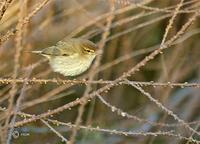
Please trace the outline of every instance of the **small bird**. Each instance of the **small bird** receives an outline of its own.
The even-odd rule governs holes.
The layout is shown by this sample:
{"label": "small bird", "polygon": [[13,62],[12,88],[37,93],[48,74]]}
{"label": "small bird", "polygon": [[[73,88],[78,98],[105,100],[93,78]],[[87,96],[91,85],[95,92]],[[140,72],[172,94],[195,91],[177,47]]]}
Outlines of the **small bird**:
{"label": "small bird", "polygon": [[50,66],[51,66],[54,71],[62,74],[65,76],[75,76],[79,75],[87,70],[91,65],[97,54],[97,45],[90,41],[85,39],[77,38],[68,38],[64,40],[57,42],[55,46],[52,46],[44,49],[40,51],[32,51],[30,52],[40,54],[48,58]]}

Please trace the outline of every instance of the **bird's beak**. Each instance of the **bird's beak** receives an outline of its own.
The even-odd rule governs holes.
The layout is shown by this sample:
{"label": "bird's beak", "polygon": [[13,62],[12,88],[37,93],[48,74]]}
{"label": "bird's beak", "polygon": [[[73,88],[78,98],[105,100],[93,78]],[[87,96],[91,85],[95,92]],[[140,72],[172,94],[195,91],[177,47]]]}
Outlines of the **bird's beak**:
{"label": "bird's beak", "polygon": [[97,56],[102,55],[102,52],[101,51],[97,51],[96,54]]}

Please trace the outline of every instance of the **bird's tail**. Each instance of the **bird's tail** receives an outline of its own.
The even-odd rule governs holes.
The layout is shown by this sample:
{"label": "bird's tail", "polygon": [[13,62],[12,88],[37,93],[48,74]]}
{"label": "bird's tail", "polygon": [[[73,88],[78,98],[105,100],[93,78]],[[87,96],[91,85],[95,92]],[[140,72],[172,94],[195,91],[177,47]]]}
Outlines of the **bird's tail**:
{"label": "bird's tail", "polygon": [[43,52],[41,51],[25,51],[23,52],[30,53],[41,54]]}

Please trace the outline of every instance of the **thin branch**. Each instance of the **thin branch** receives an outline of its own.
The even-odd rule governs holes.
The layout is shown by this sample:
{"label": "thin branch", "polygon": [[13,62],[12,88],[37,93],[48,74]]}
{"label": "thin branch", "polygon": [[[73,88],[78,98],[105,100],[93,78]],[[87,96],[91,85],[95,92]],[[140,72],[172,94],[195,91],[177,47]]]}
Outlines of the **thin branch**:
{"label": "thin branch", "polygon": [[[176,120],[182,124],[183,124],[184,127],[197,134],[200,135],[200,132],[199,132],[195,130],[191,127],[183,120],[180,118],[172,111],[167,108],[157,100],[150,95],[149,93],[144,91],[141,87],[137,85],[131,84],[132,86],[138,90],[143,94],[149,98],[150,100],[151,101],[155,103],[155,104],[169,115],[171,116]],[[129,82],[128,79],[127,82]]]}
{"label": "thin branch", "polygon": [[67,142],[69,141],[57,131],[46,121],[42,119],[41,120],[48,128],[49,126],[49,129],[53,132],[60,138],[61,138],[62,142],[68,143]]}

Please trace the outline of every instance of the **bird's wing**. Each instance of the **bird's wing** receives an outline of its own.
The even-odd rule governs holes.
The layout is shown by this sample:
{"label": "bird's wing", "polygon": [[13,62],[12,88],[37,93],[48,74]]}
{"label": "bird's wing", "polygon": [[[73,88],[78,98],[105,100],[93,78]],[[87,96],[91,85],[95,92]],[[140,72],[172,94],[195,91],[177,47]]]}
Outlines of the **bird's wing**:
{"label": "bird's wing", "polygon": [[95,51],[97,50],[97,46],[92,42],[88,40],[77,38],[68,38],[70,39],[65,39],[63,42],[63,40],[58,42],[56,45],[57,48],[60,48],[58,49],[62,52],[60,53],[65,53],[67,55],[72,55],[76,53],[82,52],[82,48],[85,47],[83,48],[88,48]]}
{"label": "bird's wing", "polygon": [[51,47],[44,48],[41,53],[41,54],[46,55],[57,56],[61,55],[61,51],[55,46],[51,46]]}
{"label": "bird's wing", "polygon": [[77,52],[74,41],[73,42],[70,38],[68,41],[59,41],[56,45],[56,47],[60,50],[62,54],[68,55],[72,55]]}

